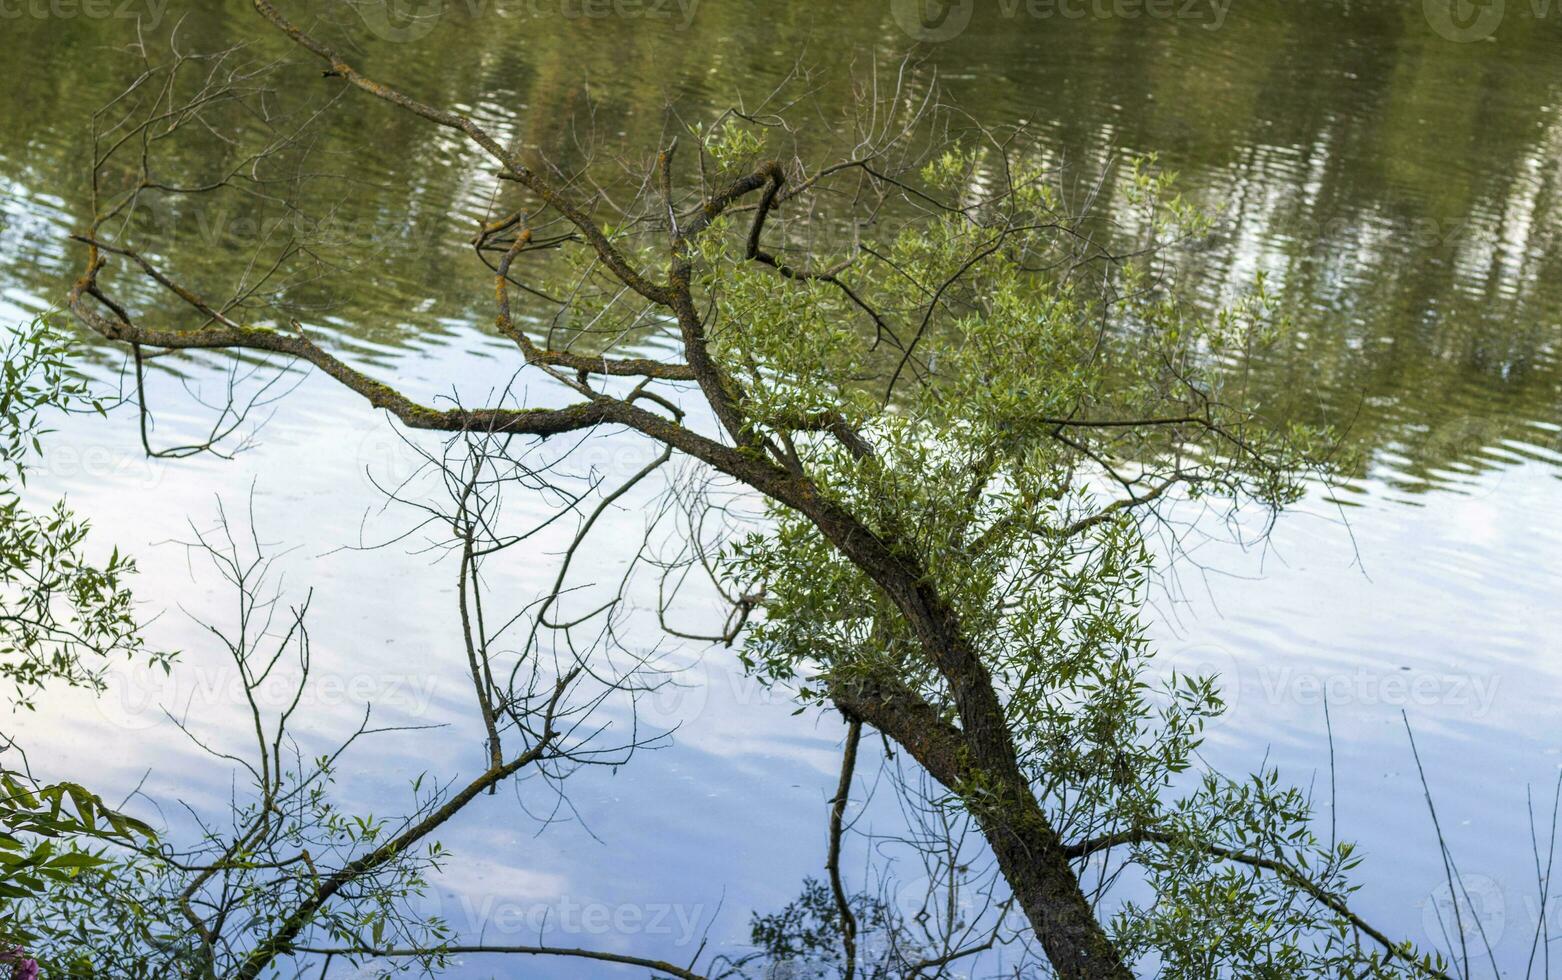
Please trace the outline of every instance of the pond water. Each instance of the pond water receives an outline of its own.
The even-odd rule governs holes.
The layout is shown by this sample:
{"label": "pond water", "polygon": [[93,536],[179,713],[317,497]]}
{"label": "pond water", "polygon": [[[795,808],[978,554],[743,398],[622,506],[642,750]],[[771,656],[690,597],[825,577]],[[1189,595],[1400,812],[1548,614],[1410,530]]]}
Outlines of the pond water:
{"label": "pond water", "polygon": [[[1194,202],[1221,213],[1215,237],[1185,263],[1191,291],[1212,303],[1265,272],[1292,317],[1292,335],[1254,369],[1270,411],[1341,428],[1360,461],[1337,492],[1311,494],[1261,545],[1242,548],[1213,533],[1157,590],[1154,626],[1167,662],[1221,670],[1233,709],[1215,728],[1207,755],[1228,768],[1276,762],[1367,855],[1358,907],[1393,935],[1444,946],[1445,874],[1404,727],[1413,726],[1441,822],[1503,976],[1524,976],[1534,931],[1562,932],[1562,905],[1537,899],[1526,796],[1545,825],[1562,753],[1562,241],[1562,8],[1530,0],[1476,6],[1310,0],[954,5],[943,19],[919,15],[917,2],[779,5],[748,0],[599,5],[547,0],[432,0],[395,9],[315,4],[325,29],[353,44],[360,66],[440,104],[465,107],[570,165],[579,121],[641,154],[656,147],[670,110],[691,121],[768,92],[799,64],[817,70],[822,101],[851,99],[845,69],[904,70],[993,125],[1027,121],[1038,151],[1094,175],[1128,152],[1156,152]],[[418,771],[473,773],[482,761],[455,632],[454,567],[409,545],[358,551],[413,524],[374,485],[412,460],[387,421],[313,376],[276,403],[250,448],[231,459],[146,460],[130,412],[62,424],[30,489],[40,500],[64,493],[108,540],[140,557],[138,588],[159,643],[185,651],[187,671],[172,683],[125,673],[101,704],[62,695],[25,722],[34,765],[116,793],[146,780],[147,796],[221,806],[230,782],[154,710],[173,705],[220,738],[235,718],[219,660],[188,612],[220,618],[225,598],[173,542],[215,519],[218,499],[279,551],[290,598],[312,587],[316,678],[335,682],[313,696],[312,734],[347,731],[369,699],[394,723],[449,726],[385,736],[353,758],[339,781],[346,799],[389,812]],[[572,812],[547,828],[506,793],[471,808],[442,837],[454,854],[430,901],[466,936],[519,944],[536,938],[686,960],[707,930],[713,946],[743,941],[749,909],[776,909],[821,869],[841,729],[750,684],[725,651],[695,652],[687,684],[646,707],[653,722],[675,730],[665,748],[571,782]],[[373,221],[372,261],[317,284],[315,320],[359,363],[418,392],[484,391],[513,372],[513,352],[488,333],[488,280],[465,244],[492,191],[469,146],[361,101],[331,119],[323,151],[362,183],[341,210],[349,227]],[[81,258],[65,237],[83,223],[87,117],[124,83],[135,27],[206,50],[252,40],[254,58],[285,53],[245,4],[128,0],[108,5],[11,4],[0,25],[8,82],[0,91],[0,316],[10,323],[60,302]],[[264,217],[169,215],[169,261],[213,283],[242,268]],[[201,433],[228,366],[204,357],[155,378],[160,443]],[[455,976],[615,976],[610,968],[565,962],[506,963],[470,957]],[[548,561],[530,561],[496,575],[495,592],[527,598],[552,578]],[[123,353],[102,348],[90,359],[105,388],[123,383]],[[627,441],[603,449],[603,467],[632,471],[644,454]],[[644,517],[625,507],[605,533],[638,534]]]}

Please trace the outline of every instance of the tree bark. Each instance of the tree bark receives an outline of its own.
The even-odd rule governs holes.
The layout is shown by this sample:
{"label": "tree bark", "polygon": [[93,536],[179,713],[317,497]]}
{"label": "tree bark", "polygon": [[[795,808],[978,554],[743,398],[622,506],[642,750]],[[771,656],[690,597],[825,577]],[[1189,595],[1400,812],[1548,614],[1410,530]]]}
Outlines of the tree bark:
{"label": "tree bark", "polygon": [[830,694],[843,713],[872,725],[909,752],[941,784],[960,797],[975,818],[1019,904],[1054,968],[1064,980],[1128,980],[1133,976],[1101,926],[1080,885],[1062,841],[1041,808],[1015,760],[1007,738],[997,747],[944,720],[933,707],[894,677],[878,677],[833,685]]}

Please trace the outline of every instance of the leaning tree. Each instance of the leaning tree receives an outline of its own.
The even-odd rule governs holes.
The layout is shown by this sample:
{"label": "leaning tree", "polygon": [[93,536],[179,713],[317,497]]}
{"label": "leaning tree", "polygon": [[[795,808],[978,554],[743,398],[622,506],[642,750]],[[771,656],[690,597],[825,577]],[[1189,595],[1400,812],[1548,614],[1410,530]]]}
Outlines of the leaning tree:
{"label": "leaning tree", "polygon": [[[751,671],[847,718],[852,748],[865,725],[916,761],[978,830],[1052,970],[1064,978],[1123,978],[1142,962],[1169,976],[1444,976],[1445,965],[1387,937],[1349,909],[1351,847],[1310,833],[1308,800],[1267,773],[1235,780],[1202,770],[1195,755],[1204,722],[1222,709],[1213,679],[1155,673],[1141,611],[1152,567],[1153,534],[1191,506],[1216,513],[1287,505],[1329,461],[1325,437],[1269,417],[1239,367],[1277,329],[1262,285],[1215,315],[1181,302],[1170,278],[1175,247],[1207,230],[1151,159],[1095,184],[1068,177],[1015,131],[984,127],[902,72],[863,80],[845,119],[821,120],[808,100],[785,95],[690,124],[642,158],[631,148],[568,168],[470,115],[439,107],[374,78],[264,0],[255,11],[311,57],[303,67],[249,60],[234,52],[147,61],[127,93],[93,117],[92,220],[77,236],[87,255],[68,307],[91,330],[144,358],[194,350],[303,361],[411,429],[524,441],[626,430],[702,467],[712,483],[765,501],[763,518],[745,522],[696,492],[681,566],[706,571],[732,609],[714,641],[736,644]],[[492,330],[511,343],[524,380],[491,404],[429,403],[353,364],[269,287],[294,262],[320,262],[320,250],[292,236],[249,265],[256,274],[216,295],[170,264],[144,217],[224,198],[297,202],[284,188],[321,177],[303,164],[311,124],[352,98],[356,112],[405,114],[465,139],[488,159],[496,207],[471,240],[492,278]],[[169,147],[216,134],[225,142],[220,171],[183,181],[163,163]],[[856,970],[858,925],[832,853],[832,895],[847,978]],[[234,975],[253,976],[290,941],[278,934]],[[671,633],[698,635],[679,624],[678,590],[668,589],[661,614]]]}

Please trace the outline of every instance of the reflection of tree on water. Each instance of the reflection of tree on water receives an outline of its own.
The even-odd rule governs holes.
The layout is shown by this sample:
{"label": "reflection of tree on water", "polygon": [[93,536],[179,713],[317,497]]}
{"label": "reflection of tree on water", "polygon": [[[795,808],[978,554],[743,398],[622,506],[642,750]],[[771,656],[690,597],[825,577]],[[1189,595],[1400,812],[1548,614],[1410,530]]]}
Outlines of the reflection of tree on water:
{"label": "reflection of tree on water", "polygon": [[[942,71],[954,96],[994,119],[1026,117],[1042,153],[1087,173],[1114,148],[1159,149],[1202,204],[1224,208],[1223,229],[1196,257],[1211,296],[1265,268],[1292,310],[1296,342],[1252,367],[1273,406],[1298,419],[1346,426],[1359,449],[1399,448],[1408,485],[1440,482],[1431,471],[1492,464],[1480,451],[1503,441],[1545,442],[1527,421],[1555,417],[1559,370],[1550,311],[1558,307],[1556,168],[1562,130],[1555,108],[1562,77],[1552,57],[1559,22],[1509,10],[1497,44],[1453,45],[1430,28],[1418,5],[1378,3],[1344,9],[1320,4],[1238,5],[1216,36],[1190,26],[1111,19],[1029,21],[979,12],[960,35],[929,47],[911,71],[914,86]],[[436,103],[487,93],[477,113],[521,145],[560,147],[555,163],[569,173],[597,154],[656,144],[669,103],[685,122],[706,120],[756,80],[782,78],[805,43],[812,56],[810,85],[828,103],[855,98],[842,66],[879,54],[889,65],[906,40],[886,4],[831,11],[832,31],[820,34],[803,6],[768,8],[760,18],[742,4],[702,4],[692,19],[554,18],[547,31],[521,30],[529,21],[481,4],[447,4],[416,45],[377,38],[354,9],[324,21]],[[322,180],[313,207],[251,195],[220,210],[170,203],[144,220],[177,229],[169,247],[199,254],[212,282],[232,282],[261,234],[295,233],[331,242],[336,262],[309,270],[276,298],[280,309],[309,322],[351,311],[341,329],[392,348],[486,318],[470,299],[483,291],[448,217],[482,213],[472,178],[481,165],[466,148],[377,107],[342,106],[307,159],[321,170],[353,174],[351,193]],[[83,149],[66,107],[99,104],[122,79],[111,73],[22,72],[0,97],[0,126],[26,140],[27,156],[8,161],[15,217],[3,228],[5,274],[36,295],[55,296],[68,275],[54,230],[78,219],[47,199]],[[64,60],[83,47],[122,42],[118,20],[9,21],[16,49]],[[220,7],[190,11],[181,30],[187,42],[211,48],[244,40],[269,53],[276,39],[255,39],[243,19]],[[213,143],[183,157],[181,179],[208,173],[224,151]],[[1109,180],[1100,199],[1114,207],[1119,189]],[[1461,416],[1482,424],[1448,431]]]}
{"label": "reflection of tree on water", "polygon": [[[1394,239],[1397,220],[1366,212],[1356,221],[1329,224],[1318,236],[1285,235],[1285,208],[1314,205],[1327,188],[1328,155],[1317,152],[1299,201],[1284,182],[1305,170],[1306,156],[1266,142],[1246,160],[1246,174],[1266,178],[1269,186],[1235,198],[1245,236],[1204,250],[1214,267],[1207,288],[1212,295],[1229,281],[1241,281],[1251,264],[1269,271],[1291,299],[1297,327],[1294,345],[1280,356],[1232,360],[1232,378],[1253,371],[1244,394],[1266,393],[1293,418],[1313,413],[1330,420],[1348,418],[1361,423],[1356,436],[1370,448],[1380,448],[1407,432],[1427,431],[1421,462],[1476,452],[1500,437],[1501,430],[1462,422],[1484,416],[1457,415],[1454,422],[1428,428],[1419,421],[1430,409],[1463,408],[1457,395],[1486,396],[1491,387],[1503,392],[1528,372],[1527,362],[1548,363],[1544,341],[1532,346],[1521,329],[1494,350],[1483,332],[1460,333],[1460,323],[1481,323],[1493,302],[1472,303],[1468,322],[1446,313],[1467,293],[1479,293],[1484,269],[1497,294],[1522,317],[1529,301],[1503,286],[1512,274],[1537,275],[1510,260],[1516,249],[1528,249],[1534,235],[1510,222],[1501,227],[1518,235],[1519,245],[1483,246],[1480,237],[1422,243],[1417,249],[1448,252],[1451,277],[1421,276]],[[193,222],[193,234],[177,245],[194,260],[216,252],[215,264],[226,276],[256,242],[295,231],[347,253],[383,245],[375,236],[334,235],[330,225],[268,225],[245,212],[232,221]],[[398,301],[423,294],[422,284],[374,281],[347,296],[353,319],[337,325],[347,335],[398,344],[414,334],[426,342],[425,305],[409,313]],[[276,318],[308,314],[313,321],[334,316],[341,285],[360,282],[365,261],[320,262],[318,255],[300,250],[304,271],[263,297]],[[414,188],[412,207],[437,208],[442,204],[457,215],[476,205],[468,189],[445,185],[444,175],[470,164],[459,149],[433,138],[412,147],[438,176]],[[568,111],[543,116],[545,125],[565,125],[549,140],[556,143],[569,126],[612,118],[597,99],[576,87],[565,87]],[[1118,217],[1125,192],[1111,170],[1099,191],[1103,214]],[[362,220],[368,228],[396,209],[397,203],[369,193]],[[1428,384],[1408,390],[1405,370],[1394,361],[1408,355],[1422,361]],[[333,182],[308,180],[294,183],[304,195],[324,195]],[[1534,215],[1541,206],[1531,194],[1504,212]],[[1318,312],[1317,299],[1328,298],[1342,315],[1337,322]],[[258,208],[295,209],[295,200],[267,198]],[[377,312],[389,313],[385,324],[367,330],[357,325]],[[1054,153],[1062,143],[1043,137],[1036,145],[1037,154]],[[214,150],[204,149],[190,165],[192,175],[201,171]],[[508,134],[507,116],[497,103],[492,126]],[[1370,411],[1352,415],[1345,409],[1363,396]],[[462,300],[443,295],[439,300],[463,315]],[[1126,244],[1132,244],[1132,228],[1110,230]],[[629,119],[637,114],[610,98],[607,103]],[[1362,301],[1373,290],[1383,291],[1382,305]],[[1202,191],[1209,195],[1217,169],[1206,173]],[[178,262],[213,280],[199,262]],[[1381,266],[1393,273],[1375,279],[1367,274]],[[246,229],[238,234],[212,234],[213,228]],[[167,213],[150,217],[166,231]],[[430,247],[447,260],[452,249]],[[313,156],[318,148],[311,145],[298,159]],[[612,135],[594,145],[615,146]],[[588,148],[578,162],[593,159]],[[1413,401],[1406,393],[1426,395]]]}

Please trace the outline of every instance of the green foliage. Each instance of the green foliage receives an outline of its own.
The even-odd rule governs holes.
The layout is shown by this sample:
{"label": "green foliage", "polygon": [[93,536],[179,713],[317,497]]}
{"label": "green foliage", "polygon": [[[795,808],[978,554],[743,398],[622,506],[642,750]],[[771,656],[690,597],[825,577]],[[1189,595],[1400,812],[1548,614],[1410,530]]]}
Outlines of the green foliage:
{"label": "green foliage", "polygon": [[4,345],[4,366],[0,381],[0,546],[0,679],[12,685],[11,701],[32,708],[32,694],[48,681],[97,688],[107,656],[146,654],[136,630],[127,578],[134,572],[134,563],[115,548],[103,563],[94,563],[85,552],[88,524],[74,516],[62,501],[41,514],[26,509],[19,493],[29,466],[42,451],[48,411],[103,410],[67,366],[68,341],[42,316],[9,336]]}
{"label": "green foliage", "polygon": [[[773,914],[753,913],[750,923],[750,941],[757,952],[734,965],[741,976],[795,980],[827,980],[844,974],[844,956],[841,942],[842,924],[840,912],[830,888],[818,879],[805,878],[800,896]],[[859,937],[854,974],[866,980],[893,980],[914,974],[915,966],[934,956],[934,951],[916,937],[910,924],[880,897],[861,892],[848,898]]]}
{"label": "green foliage", "polygon": [[[407,828],[432,815],[449,797],[449,788],[432,780],[414,780],[409,811],[390,819],[344,809],[333,796],[340,759],[359,738],[373,733],[367,719],[331,750],[308,754],[288,727],[309,683],[310,647],[304,607],[275,627],[271,616],[281,599],[263,591],[269,562],[243,553],[227,534],[206,549],[218,576],[238,592],[237,623],[230,629],[211,627],[215,648],[228,657],[247,695],[257,742],[247,758],[213,748],[192,733],[194,744],[232,771],[235,781],[225,814],[182,804],[191,821],[161,829],[154,841],[122,840],[68,877],[44,880],[10,905],[9,931],[29,936],[29,949],[47,968],[67,976],[184,976],[208,978],[234,976],[247,957],[296,917],[304,929],[300,942],[355,948],[408,945],[429,952],[403,961],[401,969],[431,968],[445,961],[440,951],[450,932],[441,919],[410,906],[425,890],[427,872],[440,864],[445,852],[438,843],[402,847],[369,861],[367,857]],[[297,668],[291,693],[276,710],[264,710],[253,695],[266,678],[279,679],[290,664]],[[333,885],[333,876],[362,859],[362,867]],[[328,888],[332,899],[315,907],[314,902]]]}
{"label": "green foliage", "polygon": [[19,774],[0,769],[0,932],[9,942],[32,944],[55,932],[55,921],[35,921],[21,909],[31,907],[38,897],[75,887],[78,882],[113,865],[102,843],[138,844],[156,838],[150,826],[107,807],[98,797],[77,783],[63,782],[42,786]]}
{"label": "green foliage", "polygon": [[69,847],[73,838],[88,837],[118,838],[122,840],[153,836],[149,826],[105,806],[98,797],[76,783],[63,782],[41,787],[13,773],[0,771],[0,790],[5,796],[0,802],[0,864],[6,872],[0,878],[0,900],[25,898],[49,882],[66,883],[77,871],[104,866],[106,859]]}
{"label": "green foliage", "polygon": [[[345,812],[331,800],[334,758],[298,759],[280,778],[275,796],[234,800],[227,828],[209,820],[196,838],[164,832],[161,848],[122,851],[65,880],[50,883],[19,908],[20,925],[36,931],[33,952],[65,976],[227,976],[295,910],[315,896],[325,875],[374,847],[401,823]],[[426,892],[428,871],[437,868],[445,853],[438,843],[401,855],[359,878],[311,918],[304,943],[358,948],[403,945],[429,950],[426,956],[402,960],[396,970],[434,971],[446,961],[440,950],[452,935],[441,916],[423,914],[410,904]],[[201,909],[202,927],[193,927],[188,910]],[[435,797],[425,791],[419,801],[432,804]]]}
{"label": "green foliage", "polygon": [[[1405,964],[1361,948],[1350,924],[1301,885],[1341,894],[1350,851],[1321,849],[1310,835],[1307,801],[1267,777],[1236,789],[1212,776],[1190,793],[1204,725],[1224,709],[1214,678],[1156,674],[1142,612],[1154,565],[1144,521],[1178,498],[1275,509],[1299,498],[1310,470],[1323,469],[1327,435],[1270,422],[1231,364],[1285,335],[1261,278],[1241,301],[1213,315],[1201,316],[1173,298],[1163,249],[1208,229],[1149,160],[1134,166],[1117,216],[1142,242],[1136,256],[1102,258],[1089,247],[1088,222],[1063,214],[1043,171],[1020,171],[1001,195],[982,190],[997,179],[981,152],[949,152],[923,168],[917,198],[941,202],[932,216],[863,249],[884,260],[855,267],[852,289],[870,304],[921,326],[898,344],[847,326],[857,320],[852,299],[823,280],[799,286],[707,244],[704,280],[719,313],[713,348],[742,386],[759,438],[783,441],[811,481],[897,550],[952,612],[1000,694],[1021,764],[1055,828],[1068,841],[1112,831],[1142,837],[1131,856],[1156,898],[1148,905],[1125,904],[1113,927],[1125,952],[1173,977],[1400,976]],[[778,506],[769,526],[732,545],[722,566],[733,594],[764,594],[764,614],[747,635],[744,661],[766,680],[794,683],[812,703],[827,704],[831,688],[863,676],[895,676],[953,722],[955,698],[923,643],[883,591],[810,522]],[[1212,856],[1214,845],[1292,861],[1306,873],[1301,881]],[[835,415],[873,447],[864,453],[811,419]],[[980,799],[982,787],[966,786],[958,796]]]}
{"label": "green foliage", "polygon": [[[0,676],[13,685],[12,705],[33,708],[32,695],[48,681],[93,688],[101,684],[101,659],[111,653],[138,654],[142,649],[124,580],[134,565],[114,550],[104,565],[93,565],[82,552],[88,529],[61,502],[42,515],[25,510],[19,492],[34,457],[41,453],[48,411],[102,410],[83,382],[68,371],[66,341],[45,318],[38,318],[6,339],[0,383],[0,607]],[[17,906],[51,890],[65,888],[109,864],[109,859],[89,846],[106,842],[135,843],[154,838],[150,827],[108,807],[87,789],[70,781],[45,785],[0,764],[0,931],[11,941],[35,942],[50,924],[25,924]],[[13,739],[0,735],[6,750],[14,750]]]}
{"label": "green foliage", "polygon": [[839,955],[839,937],[842,926],[838,908],[828,887],[817,879],[806,878],[801,896],[776,913],[768,914],[753,913],[751,920],[751,942],[768,957],[777,961],[832,958]]}
{"label": "green foliage", "polygon": [[[1339,911],[1339,904],[1356,891],[1348,876],[1361,863],[1348,842],[1320,842],[1311,829],[1311,805],[1297,789],[1283,785],[1272,769],[1238,782],[1207,774],[1197,791],[1170,807],[1161,824],[1173,839],[1156,845],[1136,847],[1135,860],[1154,896],[1152,902],[1126,902],[1113,927],[1124,950],[1153,959],[1167,980],[1201,980],[1212,977],[1295,978],[1380,978],[1447,974],[1449,967],[1441,958],[1403,947],[1391,961],[1382,948],[1364,948],[1357,924]],[[1211,852],[1211,846],[1271,862],[1268,866],[1228,861]],[[1318,891],[1336,901],[1333,908],[1318,901]]]}
{"label": "green foliage", "polygon": [[763,133],[731,116],[727,116],[708,126],[697,122],[690,125],[690,131],[698,141],[703,151],[708,154],[721,172],[731,174],[750,169],[764,149],[765,141]]}
{"label": "green foliage", "polygon": [[[1125,792],[1150,793],[1168,774],[1184,769],[1202,720],[1220,709],[1211,687],[1188,682],[1165,689],[1163,706],[1152,709],[1142,671],[1147,655],[1139,613],[1152,562],[1134,514],[1112,502],[1148,493],[1158,483],[1277,506],[1296,498],[1311,447],[1220,401],[1216,352],[1231,344],[1258,343],[1268,325],[1261,288],[1241,310],[1199,319],[1144,285],[1151,272],[1133,262],[1108,267],[1109,282],[1043,271],[1072,262],[1077,223],[1055,210],[1056,194],[1040,172],[1021,173],[1000,206],[970,196],[980,156],[950,152],[924,168],[925,194],[955,195],[948,212],[897,233],[885,247],[895,274],[854,280],[854,288],[886,305],[907,303],[908,283],[958,283],[927,308],[915,360],[854,328],[848,299],[824,281],[801,288],[749,263],[712,258],[707,280],[725,326],[714,338],[728,369],[745,380],[746,410],[766,423],[765,435],[789,439],[810,478],[923,569],[977,648],[1005,694],[1025,760],[1041,783],[1062,782],[1121,806]],[[917,644],[880,590],[807,522],[778,508],[772,528],[749,536],[730,550],[725,571],[745,589],[765,588],[766,614],[744,649],[751,664],[771,679],[820,674],[819,694],[832,677],[887,668],[916,681],[930,702],[949,706]],[[1168,238],[1197,233],[1203,222],[1167,191],[1168,180],[1136,170],[1134,202],[1151,250]],[[835,412],[875,447],[868,457],[798,423]],[[889,373],[906,378],[887,397],[869,386]],[[1195,421],[1162,427],[1153,422],[1168,416]],[[1134,749],[1153,730],[1158,740]]]}

